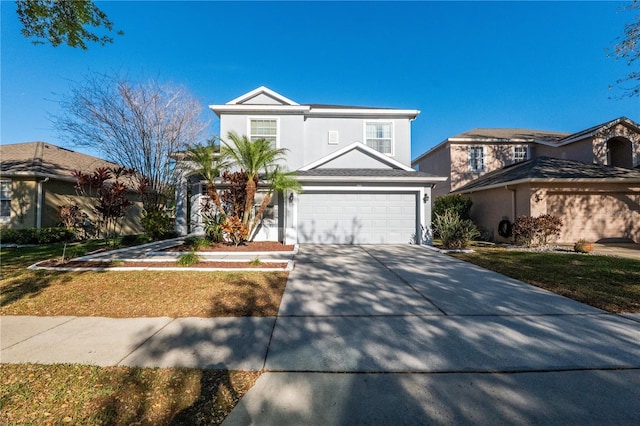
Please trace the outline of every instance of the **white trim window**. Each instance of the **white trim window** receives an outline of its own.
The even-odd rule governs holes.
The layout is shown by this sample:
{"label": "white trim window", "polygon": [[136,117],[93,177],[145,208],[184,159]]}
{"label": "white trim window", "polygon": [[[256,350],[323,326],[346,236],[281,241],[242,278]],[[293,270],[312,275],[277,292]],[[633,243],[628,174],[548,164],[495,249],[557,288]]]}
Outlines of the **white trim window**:
{"label": "white trim window", "polygon": [[10,220],[11,212],[11,180],[2,180],[0,183],[0,222],[6,222]]}
{"label": "white trim window", "polygon": [[527,145],[517,145],[513,147],[513,162],[516,163],[524,161],[529,160],[530,156],[529,155],[529,146]]}
{"label": "white trim window", "polygon": [[278,118],[267,118],[257,117],[249,119],[249,137],[252,142],[258,139],[264,139],[272,143],[274,147],[279,147],[278,138]]}
{"label": "white trim window", "polygon": [[393,154],[393,122],[365,122],[365,144],[370,147],[381,153],[392,156]]}
{"label": "white trim window", "polygon": [[484,171],[484,146],[470,146],[469,149],[469,167],[472,172],[478,173]]}

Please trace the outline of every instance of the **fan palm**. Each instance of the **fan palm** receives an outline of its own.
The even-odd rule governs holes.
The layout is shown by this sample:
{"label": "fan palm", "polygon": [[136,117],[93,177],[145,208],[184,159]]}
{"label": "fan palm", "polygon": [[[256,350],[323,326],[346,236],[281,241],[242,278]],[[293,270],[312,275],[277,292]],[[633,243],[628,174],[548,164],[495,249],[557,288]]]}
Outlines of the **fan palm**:
{"label": "fan palm", "polygon": [[[229,132],[228,137],[230,144],[225,142],[221,152],[224,156],[232,159],[235,164],[247,174],[246,195],[245,207],[242,219],[243,224],[249,229],[249,236],[253,235],[271,198],[274,191],[284,191],[288,190],[299,192],[300,186],[293,173],[283,171],[279,163],[284,157],[287,149],[274,147],[270,141],[263,139],[251,140],[245,135],[240,136],[233,132]],[[257,190],[256,182],[262,177],[267,184],[267,192],[254,218],[251,218]]]}
{"label": "fan palm", "polygon": [[219,213],[222,217],[226,217],[216,186],[216,179],[220,177],[222,171],[228,168],[230,164],[227,154],[221,150],[219,145],[215,143],[215,139],[210,139],[206,145],[198,145],[191,147],[187,150],[187,156],[189,171],[200,175],[207,181],[207,194],[213,201]]}

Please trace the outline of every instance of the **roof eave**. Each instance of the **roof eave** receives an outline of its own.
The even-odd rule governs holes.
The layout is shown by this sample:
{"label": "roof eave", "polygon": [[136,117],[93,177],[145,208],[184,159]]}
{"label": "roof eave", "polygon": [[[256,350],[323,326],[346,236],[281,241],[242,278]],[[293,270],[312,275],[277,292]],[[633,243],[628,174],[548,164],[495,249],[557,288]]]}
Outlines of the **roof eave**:
{"label": "roof eave", "polygon": [[295,178],[302,183],[306,182],[313,183],[323,182],[340,183],[356,182],[365,183],[371,182],[372,183],[414,183],[433,184],[445,181],[446,177],[416,177],[394,176],[303,176],[299,175]]}
{"label": "roof eave", "polygon": [[627,183],[640,184],[640,178],[527,178],[523,179],[519,179],[485,186],[476,187],[474,188],[451,191],[451,193],[464,194],[475,192],[481,190],[488,190],[500,188],[526,183]]}

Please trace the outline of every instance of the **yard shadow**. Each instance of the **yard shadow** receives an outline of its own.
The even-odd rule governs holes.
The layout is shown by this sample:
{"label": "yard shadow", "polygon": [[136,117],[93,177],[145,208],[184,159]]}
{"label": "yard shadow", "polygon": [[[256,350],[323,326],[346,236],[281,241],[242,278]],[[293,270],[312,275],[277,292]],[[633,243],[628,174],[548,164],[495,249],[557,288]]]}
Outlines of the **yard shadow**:
{"label": "yard shadow", "polygon": [[1,288],[0,297],[0,308],[8,306],[24,298],[36,296],[54,283],[63,283],[69,282],[80,272],[55,272],[40,270],[35,271],[27,271],[17,276],[9,278],[5,278]]}
{"label": "yard shadow", "polygon": [[[637,398],[639,360],[631,354],[640,352],[640,330],[633,323],[583,305],[422,248],[408,246],[359,248],[303,246],[290,280],[269,347],[264,374],[228,419],[229,424],[414,424],[529,423],[544,422],[550,412],[554,423],[590,421],[594,417],[603,420],[609,417],[628,421],[638,413],[628,406]],[[585,395],[575,391],[582,384],[602,390],[598,395]],[[404,309],[418,309],[408,295],[421,302],[425,311],[409,313]],[[629,371],[606,371],[621,366]],[[609,392],[618,398],[602,398]],[[604,371],[566,371],[597,369]]]}

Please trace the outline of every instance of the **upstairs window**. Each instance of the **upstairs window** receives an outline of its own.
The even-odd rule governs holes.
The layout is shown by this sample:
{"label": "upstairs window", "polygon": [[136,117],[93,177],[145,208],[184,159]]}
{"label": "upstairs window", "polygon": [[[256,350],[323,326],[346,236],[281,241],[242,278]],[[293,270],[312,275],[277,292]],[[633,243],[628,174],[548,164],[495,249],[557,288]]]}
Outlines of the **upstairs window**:
{"label": "upstairs window", "polygon": [[393,155],[393,139],[392,122],[367,122],[365,125],[365,135],[366,145],[384,154]]}
{"label": "upstairs window", "polygon": [[513,151],[513,162],[516,163],[524,161],[529,160],[529,148],[526,144],[521,146],[514,146]]}
{"label": "upstairs window", "polygon": [[478,173],[484,171],[484,147],[480,146],[473,146],[469,148],[469,166],[471,171]]}
{"label": "upstairs window", "polygon": [[0,181],[0,221],[9,221],[11,214],[11,181]]}
{"label": "upstairs window", "polygon": [[278,119],[268,119],[259,118],[255,119],[250,119],[250,124],[249,135],[251,142],[260,139],[264,139],[272,143],[274,147],[278,146],[277,138],[278,138]]}

